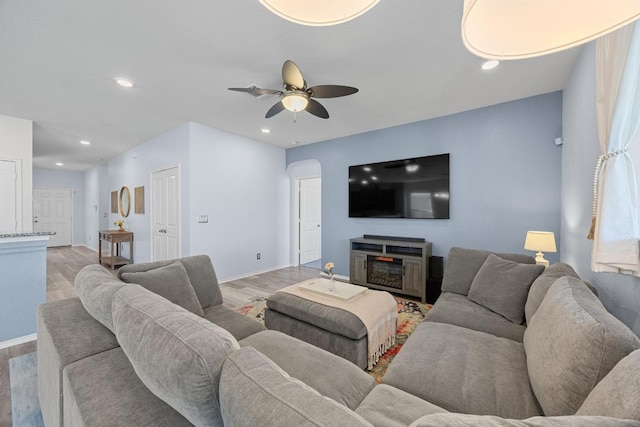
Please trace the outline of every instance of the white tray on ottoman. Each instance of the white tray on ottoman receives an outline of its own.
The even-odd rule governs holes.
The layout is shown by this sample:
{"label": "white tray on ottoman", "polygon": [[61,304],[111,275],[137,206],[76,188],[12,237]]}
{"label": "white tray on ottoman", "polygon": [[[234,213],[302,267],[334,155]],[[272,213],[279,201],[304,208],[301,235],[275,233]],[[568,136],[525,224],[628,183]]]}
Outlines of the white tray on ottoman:
{"label": "white tray on ottoman", "polygon": [[359,286],[337,281],[335,283],[335,290],[331,290],[331,280],[322,278],[312,279],[299,283],[298,287],[304,290],[340,300],[347,301],[352,299],[364,293],[367,289],[366,287]]}

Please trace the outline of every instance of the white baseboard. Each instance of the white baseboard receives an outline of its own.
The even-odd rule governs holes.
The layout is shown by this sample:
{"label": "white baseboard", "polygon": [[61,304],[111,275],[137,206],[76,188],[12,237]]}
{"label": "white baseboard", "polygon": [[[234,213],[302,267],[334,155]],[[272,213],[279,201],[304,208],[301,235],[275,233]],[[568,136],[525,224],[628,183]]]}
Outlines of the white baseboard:
{"label": "white baseboard", "polygon": [[26,343],[31,341],[35,341],[37,339],[37,335],[36,333],[24,336],[1,342],[0,343],[0,349],[2,349],[7,348]]}
{"label": "white baseboard", "polygon": [[245,278],[265,273],[285,268],[292,266],[289,264],[285,265],[283,265],[274,267],[267,269],[248,273],[219,280],[219,283],[224,283]]}

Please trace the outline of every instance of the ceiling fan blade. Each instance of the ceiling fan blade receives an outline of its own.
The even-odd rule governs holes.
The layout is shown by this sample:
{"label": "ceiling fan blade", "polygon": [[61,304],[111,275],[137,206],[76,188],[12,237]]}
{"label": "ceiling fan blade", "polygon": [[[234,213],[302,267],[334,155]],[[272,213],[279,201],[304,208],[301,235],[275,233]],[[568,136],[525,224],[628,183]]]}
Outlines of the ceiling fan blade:
{"label": "ceiling fan blade", "polygon": [[281,91],[269,89],[253,88],[249,87],[251,88],[228,88],[228,90],[241,92],[245,92],[251,94],[255,96],[266,95],[279,94],[283,93]]}
{"label": "ceiling fan blade", "polygon": [[279,101],[271,107],[268,111],[265,116],[265,118],[270,118],[281,112],[285,108],[283,104]]}
{"label": "ceiling fan blade", "polygon": [[349,95],[357,93],[358,89],[354,87],[345,86],[337,85],[318,85],[320,86],[315,86],[308,89],[311,93],[311,96],[317,98],[329,98],[340,97]]}
{"label": "ceiling fan blade", "polygon": [[324,119],[328,119],[329,118],[329,114],[325,108],[317,101],[313,99],[309,99],[309,101],[305,110],[310,113],[316,116]]}
{"label": "ceiling fan blade", "polygon": [[294,62],[290,60],[286,60],[283,65],[282,72],[282,77],[283,81],[286,86],[291,86],[295,88],[300,90],[304,90],[305,83],[301,72],[297,66]]}

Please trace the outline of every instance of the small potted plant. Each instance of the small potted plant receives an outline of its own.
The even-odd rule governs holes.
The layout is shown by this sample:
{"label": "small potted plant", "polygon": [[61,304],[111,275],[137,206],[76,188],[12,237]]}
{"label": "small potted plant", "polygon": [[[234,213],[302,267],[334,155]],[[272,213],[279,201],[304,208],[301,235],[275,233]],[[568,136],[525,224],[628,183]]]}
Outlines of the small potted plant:
{"label": "small potted plant", "polygon": [[119,231],[124,231],[123,224],[124,226],[124,219],[116,219],[118,220],[114,221],[114,225],[116,225],[118,227]]}

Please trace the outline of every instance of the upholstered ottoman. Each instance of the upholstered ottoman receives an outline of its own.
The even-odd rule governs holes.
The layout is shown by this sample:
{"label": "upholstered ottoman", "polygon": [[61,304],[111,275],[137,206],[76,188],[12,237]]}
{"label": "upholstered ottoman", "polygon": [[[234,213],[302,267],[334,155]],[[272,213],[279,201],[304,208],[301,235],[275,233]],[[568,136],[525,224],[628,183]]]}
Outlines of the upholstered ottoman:
{"label": "upholstered ottoman", "polygon": [[[296,295],[289,293],[285,290],[270,295],[267,300],[265,314],[265,325],[267,329],[276,330],[314,345],[350,361],[364,370],[370,365],[367,328],[361,319],[350,311],[332,306],[329,304],[310,299],[303,295]],[[397,316],[397,306],[394,298],[386,292],[368,290],[363,295],[355,298],[364,299],[374,296],[388,298],[387,307],[393,311],[393,342],[395,335]]]}

